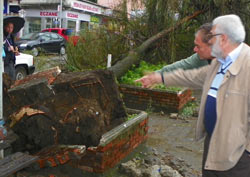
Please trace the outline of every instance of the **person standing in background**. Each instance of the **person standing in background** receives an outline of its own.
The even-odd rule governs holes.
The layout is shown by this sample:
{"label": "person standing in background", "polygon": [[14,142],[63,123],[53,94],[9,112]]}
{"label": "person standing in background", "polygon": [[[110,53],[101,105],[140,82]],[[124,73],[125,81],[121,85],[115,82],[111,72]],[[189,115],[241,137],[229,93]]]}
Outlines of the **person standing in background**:
{"label": "person standing in background", "polygon": [[12,80],[15,80],[16,75],[15,73],[15,69],[16,55],[19,55],[18,49],[16,45],[15,44],[13,32],[14,26],[14,24],[9,22],[10,23],[4,24],[4,38],[3,36],[4,42],[3,41],[4,50],[6,55],[3,60],[4,60],[4,72],[8,74]]}

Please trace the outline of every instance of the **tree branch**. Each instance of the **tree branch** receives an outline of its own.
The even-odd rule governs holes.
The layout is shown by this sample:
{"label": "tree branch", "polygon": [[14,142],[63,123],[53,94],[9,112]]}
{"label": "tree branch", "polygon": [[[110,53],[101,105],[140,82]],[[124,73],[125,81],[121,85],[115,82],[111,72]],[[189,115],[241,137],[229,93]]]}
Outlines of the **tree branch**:
{"label": "tree branch", "polygon": [[176,29],[183,24],[190,20],[207,11],[207,9],[203,10],[197,11],[195,13],[191,15],[186,17],[179,21],[173,26],[160,32],[153,36],[148,39],[140,45],[140,46],[133,50],[129,51],[128,55],[123,59],[115,64],[115,65],[109,68],[109,70],[113,71],[117,78],[119,78],[127,72],[130,67],[134,64],[140,63],[139,62],[139,57],[153,44],[160,39],[164,37],[168,34]]}

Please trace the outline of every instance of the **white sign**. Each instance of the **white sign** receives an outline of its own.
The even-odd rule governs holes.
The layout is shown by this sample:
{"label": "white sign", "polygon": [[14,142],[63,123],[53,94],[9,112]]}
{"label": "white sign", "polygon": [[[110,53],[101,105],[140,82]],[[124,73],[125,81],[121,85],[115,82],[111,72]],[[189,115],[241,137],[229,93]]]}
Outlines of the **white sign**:
{"label": "white sign", "polygon": [[78,1],[75,1],[71,2],[71,7],[75,9],[81,10],[94,13],[97,14],[101,14],[101,8],[97,6],[82,2]]}
{"label": "white sign", "polygon": [[67,18],[78,19],[79,17],[78,13],[66,12],[66,14]]}
{"label": "white sign", "polygon": [[91,16],[88,14],[79,13],[71,11],[63,11],[63,15],[62,17],[64,18],[77,20],[84,21],[90,21]]}
{"label": "white sign", "polygon": [[[38,11],[40,10],[29,9],[31,10],[26,10],[25,15],[25,17],[46,17],[59,18],[60,14],[60,12],[53,10],[44,10]],[[84,21],[90,21],[90,17],[92,17],[88,14],[84,14],[71,11],[63,11],[62,14],[62,18],[71,19],[79,20]]]}
{"label": "white sign", "polygon": [[27,8],[25,16],[30,17],[59,17],[59,12],[55,10],[42,10],[42,11],[31,9],[33,10],[28,10]]}
{"label": "white sign", "polygon": [[57,11],[53,12],[49,11],[41,11],[40,14],[41,17],[58,17],[58,12]]}

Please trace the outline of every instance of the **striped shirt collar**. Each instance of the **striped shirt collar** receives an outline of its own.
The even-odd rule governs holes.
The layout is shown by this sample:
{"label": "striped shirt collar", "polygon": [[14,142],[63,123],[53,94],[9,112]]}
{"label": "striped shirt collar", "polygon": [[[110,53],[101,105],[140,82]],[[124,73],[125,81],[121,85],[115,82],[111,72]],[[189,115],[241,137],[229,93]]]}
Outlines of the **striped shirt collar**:
{"label": "striped shirt collar", "polygon": [[243,46],[243,44],[242,42],[239,46],[229,53],[227,57],[225,58],[227,59],[223,59],[219,58],[218,61],[223,65],[227,65],[231,62],[233,63],[238,57]]}

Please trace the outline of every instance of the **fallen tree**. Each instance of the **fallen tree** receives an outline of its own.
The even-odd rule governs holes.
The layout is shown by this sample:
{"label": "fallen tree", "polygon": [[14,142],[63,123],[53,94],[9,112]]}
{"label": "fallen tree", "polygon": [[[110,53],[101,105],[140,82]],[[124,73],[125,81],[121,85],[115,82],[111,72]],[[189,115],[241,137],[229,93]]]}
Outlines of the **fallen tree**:
{"label": "fallen tree", "polygon": [[121,60],[111,67],[110,66],[109,70],[113,71],[117,78],[119,78],[125,74],[133,64],[138,64],[140,60],[140,56],[151,46],[160,39],[164,37],[171,32],[175,30],[180,26],[190,20],[205,12],[207,10],[200,10],[202,11],[198,11],[191,15],[184,18],[178,22],[172,27],[164,30],[151,37],[144,42],[138,47],[137,48],[130,51],[129,52],[127,56]]}

